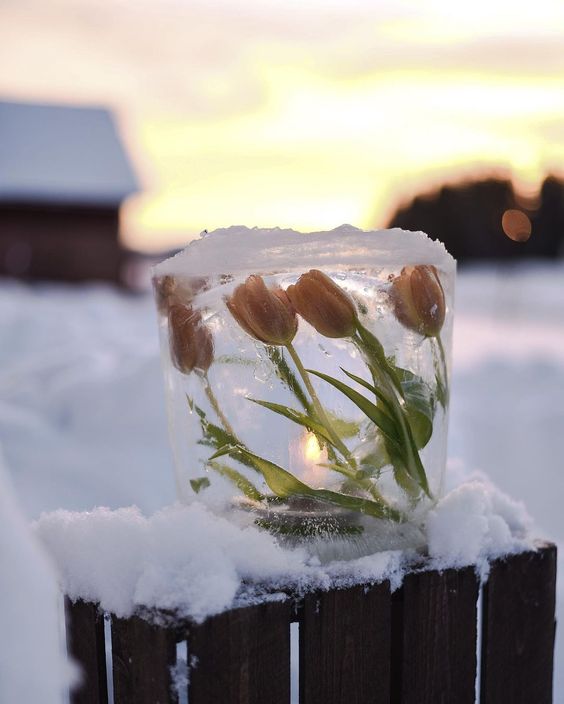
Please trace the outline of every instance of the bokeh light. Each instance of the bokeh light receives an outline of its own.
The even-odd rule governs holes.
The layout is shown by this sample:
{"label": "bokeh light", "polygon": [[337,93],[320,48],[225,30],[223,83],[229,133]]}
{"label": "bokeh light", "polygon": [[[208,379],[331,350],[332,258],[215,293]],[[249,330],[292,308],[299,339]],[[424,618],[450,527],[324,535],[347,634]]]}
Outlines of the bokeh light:
{"label": "bokeh light", "polygon": [[528,216],[522,211],[514,209],[508,209],[503,213],[502,220],[502,227],[505,234],[512,240],[519,242],[526,242],[532,234],[532,225]]}

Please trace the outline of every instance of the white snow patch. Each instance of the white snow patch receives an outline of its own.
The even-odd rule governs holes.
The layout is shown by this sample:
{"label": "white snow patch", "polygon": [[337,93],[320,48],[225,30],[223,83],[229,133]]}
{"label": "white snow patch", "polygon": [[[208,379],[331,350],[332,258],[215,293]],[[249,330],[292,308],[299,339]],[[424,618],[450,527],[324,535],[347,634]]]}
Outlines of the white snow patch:
{"label": "white snow patch", "polygon": [[62,704],[63,692],[69,680],[71,673],[60,638],[59,619],[60,596],[54,570],[32,533],[18,506],[9,480],[0,456],[0,702],[30,704],[35,701],[44,704]]}
{"label": "white snow patch", "polygon": [[488,483],[480,481],[471,481],[457,487],[444,497],[430,513],[427,519],[428,551],[434,566],[441,568],[477,565],[482,571],[487,570],[487,560],[511,553],[534,548],[534,542],[530,519],[523,504],[513,501]]}
{"label": "white snow patch", "polygon": [[198,620],[227,608],[234,601],[242,579],[280,578],[299,569],[304,557],[301,551],[288,551],[281,549],[270,535],[254,528],[240,528],[207,510],[202,504],[195,503],[189,506],[173,505],[145,518],[137,508],[111,510],[103,508],[81,513],[61,510],[42,515],[35,525],[36,532],[58,565],[64,591],[73,599],[81,598],[102,603],[103,608],[123,617],[131,614],[138,605],[177,610]]}
{"label": "white snow patch", "polygon": [[[322,564],[303,549],[281,547],[273,536],[253,526],[241,527],[213,513],[202,504],[195,502],[188,506],[176,504],[145,518],[137,508],[115,510],[99,509],[85,513],[62,511],[42,515],[35,525],[36,532],[58,565],[65,592],[72,597],[99,602],[103,608],[123,617],[130,615],[138,607],[169,609],[199,621],[234,605],[273,597],[272,592],[279,588],[291,586],[300,591],[390,580],[393,589],[400,586],[405,571],[422,560],[414,551],[393,551],[381,552],[351,560]],[[488,559],[533,546],[529,531],[530,522],[524,508],[502,495],[493,486],[473,481],[456,488],[441,501],[430,515],[428,525],[429,551],[434,565],[443,568],[477,564],[483,568]]]}

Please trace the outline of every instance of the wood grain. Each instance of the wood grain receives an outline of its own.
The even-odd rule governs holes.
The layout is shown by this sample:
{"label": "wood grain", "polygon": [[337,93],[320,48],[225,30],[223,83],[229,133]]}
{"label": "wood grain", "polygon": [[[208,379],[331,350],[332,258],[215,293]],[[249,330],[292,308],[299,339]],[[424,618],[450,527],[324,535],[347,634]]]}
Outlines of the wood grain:
{"label": "wood grain", "polygon": [[478,581],[473,568],[465,568],[460,570],[432,571],[418,573],[407,576],[401,589],[395,596],[392,627],[394,632],[392,657],[394,661],[391,701],[396,704],[475,704],[477,616]]}
{"label": "wood grain", "polygon": [[290,619],[291,606],[289,600],[232,610],[210,618],[202,624],[190,628],[188,644],[189,674],[189,704],[290,704]]}
{"label": "wood grain", "polygon": [[553,655],[555,631],[556,549],[555,545],[544,545],[536,552],[527,552],[494,562],[488,581],[484,588],[481,687],[481,704],[487,704],[551,704],[552,698]]}
{"label": "wood grain", "polygon": [[391,607],[389,583],[369,587],[359,586],[353,588],[313,594],[305,597],[300,625],[300,704],[388,704],[390,688],[390,639]]}
{"label": "wood grain", "polygon": [[172,670],[176,661],[176,650],[175,631],[152,624],[137,616],[126,619],[112,618],[112,647],[114,700],[114,704],[174,704],[177,700],[172,681]]}
{"label": "wood grain", "polygon": [[80,683],[70,694],[70,704],[108,704],[104,632],[104,618],[96,604],[79,601],[73,602],[66,596],[65,605],[67,644],[68,652],[80,667],[82,678]]}

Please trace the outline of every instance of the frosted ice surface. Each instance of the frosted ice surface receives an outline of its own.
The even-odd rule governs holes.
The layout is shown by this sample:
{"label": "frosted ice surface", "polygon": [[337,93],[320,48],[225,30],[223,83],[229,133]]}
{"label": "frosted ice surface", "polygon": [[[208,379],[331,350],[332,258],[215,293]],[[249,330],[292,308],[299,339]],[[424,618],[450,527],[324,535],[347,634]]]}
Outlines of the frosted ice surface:
{"label": "frosted ice surface", "polygon": [[431,240],[425,233],[406,231],[398,228],[385,230],[365,231],[349,225],[343,225],[330,231],[303,233],[294,230],[277,228],[263,229],[234,226],[205,233],[179,253],[154,267],[155,275],[171,275],[202,276],[212,274],[275,271],[295,269],[297,262],[302,269],[318,266],[351,267],[376,267],[433,264],[447,273],[454,271],[456,263],[442,243]]}

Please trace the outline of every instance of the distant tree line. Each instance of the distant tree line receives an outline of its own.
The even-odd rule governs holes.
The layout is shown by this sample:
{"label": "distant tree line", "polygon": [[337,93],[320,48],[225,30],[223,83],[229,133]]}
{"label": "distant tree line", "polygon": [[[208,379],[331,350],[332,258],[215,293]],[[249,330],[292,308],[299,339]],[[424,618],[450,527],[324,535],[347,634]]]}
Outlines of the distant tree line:
{"label": "distant tree line", "polygon": [[[538,199],[527,201],[518,197],[510,180],[492,178],[453,185],[446,185],[433,193],[416,196],[408,205],[402,206],[395,212],[388,226],[414,230],[422,230],[433,238],[442,241],[450,253],[460,262],[475,260],[513,260],[528,257],[556,258],[564,255],[564,182],[550,175],[543,182]],[[521,211],[530,219],[531,237],[525,242],[512,241],[504,231],[501,223],[505,212],[514,209]]]}

